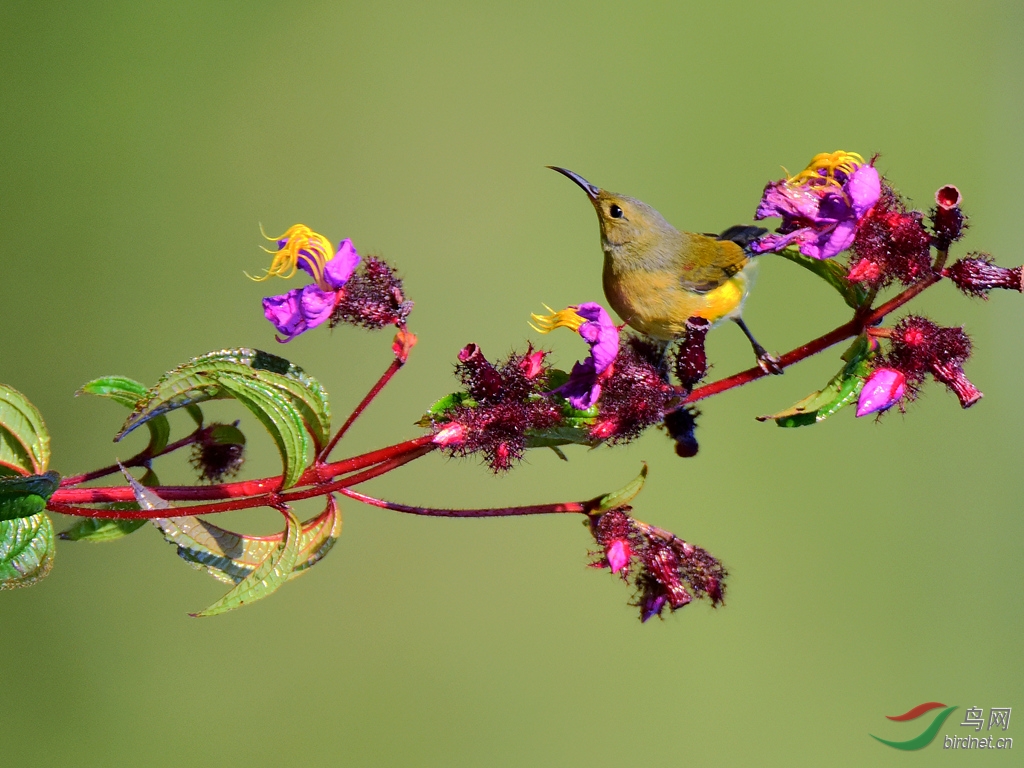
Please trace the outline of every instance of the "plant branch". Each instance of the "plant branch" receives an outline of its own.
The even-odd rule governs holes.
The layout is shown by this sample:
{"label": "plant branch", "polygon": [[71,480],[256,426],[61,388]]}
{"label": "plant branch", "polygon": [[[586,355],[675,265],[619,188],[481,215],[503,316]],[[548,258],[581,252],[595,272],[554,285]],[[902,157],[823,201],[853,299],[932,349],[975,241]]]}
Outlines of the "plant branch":
{"label": "plant branch", "polygon": [[[281,476],[267,478],[208,486],[159,486],[152,489],[160,497],[170,501],[198,501],[241,498],[280,492]],[[331,464],[315,466],[304,472],[297,483],[297,487],[319,484],[338,476],[356,471],[404,455],[424,446],[433,447],[433,435],[425,435],[421,437]],[[74,504],[135,501],[134,495],[130,487],[124,485],[98,488],[62,488],[55,492],[50,501],[54,504]]]}
{"label": "plant branch", "polygon": [[319,462],[325,461],[337,443],[363,411],[381,391],[395,374],[403,365],[403,361],[395,358],[384,373],[363,399],[356,407],[342,426],[327,445],[321,452],[317,458]]}
{"label": "plant branch", "polygon": [[[779,360],[780,368],[788,367],[847,339],[864,333],[866,329],[882,321],[885,316],[899,308],[942,279],[941,275],[935,272],[878,307],[865,313],[856,313],[850,321],[807,343],[783,355]],[[767,373],[757,366],[695,389],[684,398],[683,404],[693,403],[764,377]]]}
{"label": "plant branch", "polygon": [[466,518],[481,518],[563,513],[585,514],[588,509],[588,502],[573,502],[483,509],[461,509],[433,508],[400,504],[375,498],[343,487],[339,492],[352,499],[377,507],[410,514],[437,517]]}
{"label": "plant branch", "polygon": [[[123,467],[130,467],[143,466],[153,459],[170,453],[183,447],[197,442],[203,430],[200,428],[175,442],[165,446],[163,450],[151,454],[147,448],[122,463]],[[119,472],[119,465],[117,463],[79,475],[63,478],[60,483],[61,488],[77,485]]]}

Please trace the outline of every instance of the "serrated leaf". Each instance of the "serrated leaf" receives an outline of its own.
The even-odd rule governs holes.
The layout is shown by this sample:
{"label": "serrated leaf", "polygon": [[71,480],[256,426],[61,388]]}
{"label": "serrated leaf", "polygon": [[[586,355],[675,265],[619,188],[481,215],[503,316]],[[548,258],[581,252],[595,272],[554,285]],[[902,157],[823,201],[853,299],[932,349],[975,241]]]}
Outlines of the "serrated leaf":
{"label": "serrated leaf", "polygon": [[0,466],[1,474],[40,474],[46,471],[50,455],[50,436],[40,413],[23,394],[5,384],[0,384]]}
{"label": "serrated leaf", "polygon": [[309,442],[301,417],[291,408],[286,400],[271,389],[257,386],[249,379],[222,372],[217,375],[221,386],[253,413],[271,435],[277,446],[283,462],[282,488],[289,488],[296,483],[304,471]]}
{"label": "serrated leaf", "polygon": [[41,475],[4,477],[0,478],[0,520],[8,520],[31,517],[45,510],[46,503],[59,486],[60,476],[57,472],[51,471]]}
{"label": "serrated leaf", "polygon": [[129,418],[115,439],[119,439],[150,418],[177,408],[188,406],[211,399],[221,399],[227,396],[218,385],[219,377],[226,373],[251,379],[275,389],[298,410],[318,447],[327,443],[330,431],[330,409],[326,392],[317,380],[285,359],[259,350],[244,348],[215,351],[194,359],[165,374],[151,390]]}
{"label": "serrated leaf", "polygon": [[246,577],[218,601],[199,613],[190,614],[195,617],[206,617],[221,614],[264,598],[276,591],[291,575],[295,567],[299,552],[300,524],[293,512],[286,512],[287,524],[283,542],[279,545]]}
{"label": "serrated leaf", "polygon": [[[91,380],[76,391],[75,395],[88,394],[107,398],[133,410],[138,406],[140,400],[146,396],[147,390],[143,384],[127,377],[115,376],[109,376]],[[170,423],[164,414],[148,420],[146,424],[150,432],[150,440],[146,450],[151,455],[159,454],[167,445],[170,435]]]}
{"label": "serrated leaf", "polygon": [[781,256],[807,269],[821,278],[839,292],[849,307],[857,309],[865,305],[873,295],[859,283],[852,282],[846,278],[847,270],[840,264],[833,259],[817,259],[803,255],[795,248],[789,247],[777,252]]}
{"label": "serrated leaf", "polygon": [[[248,536],[223,529],[206,520],[196,517],[177,517],[153,520],[168,542],[176,545],[178,555],[195,567],[205,569],[211,576],[224,583],[236,584],[246,577],[282,542],[283,534],[264,537]],[[341,515],[334,498],[329,496],[326,509],[318,516],[302,523],[296,566],[289,579],[304,573],[326,555],[340,535],[342,523]]]}
{"label": "serrated leaf", "polygon": [[[114,440],[118,440],[140,425],[171,410],[182,407],[191,408],[198,402],[231,397],[239,400],[257,416],[274,438],[284,461],[285,487],[293,485],[303,471],[310,436],[316,451],[326,444],[330,433],[330,410],[326,393],[318,381],[285,359],[254,349],[240,348],[209,353],[166,373],[139,403]],[[198,421],[202,415],[192,414]]]}
{"label": "serrated leaf", "polygon": [[642,489],[649,471],[647,463],[643,461],[641,470],[637,477],[621,488],[597,498],[595,507],[591,510],[591,514],[601,513],[627,505]]}
{"label": "serrated leaf", "polygon": [[31,586],[45,577],[52,568],[55,552],[53,527],[49,517],[44,512],[30,517],[0,522],[0,590]]}

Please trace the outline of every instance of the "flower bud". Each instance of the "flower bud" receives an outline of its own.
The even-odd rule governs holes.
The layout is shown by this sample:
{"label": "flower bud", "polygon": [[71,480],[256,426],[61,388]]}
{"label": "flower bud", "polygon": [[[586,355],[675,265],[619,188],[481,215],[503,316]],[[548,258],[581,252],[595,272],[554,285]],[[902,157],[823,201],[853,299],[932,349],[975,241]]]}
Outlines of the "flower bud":
{"label": "flower bud", "polygon": [[987,299],[987,292],[994,288],[1000,288],[1024,292],[1024,266],[1010,269],[997,266],[988,254],[976,253],[957,261],[943,273],[965,294]]}
{"label": "flower bud", "polygon": [[976,388],[966,377],[959,363],[955,361],[940,362],[932,365],[932,374],[935,379],[945,384],[959,399],[961,406],[965,409],[970,407],[983,397],[983,393]]}
{"label": "flower bud", "polygon": [[605,555],[612,573],[617,573],[623,569],[628,565],[632,552],[628,540],[624,539],[615,539],[608,544],[605,550]]}
{"label": "flower bud", "polygon": [[902,399],[906,392],[906,379],[903,373],[891,368],[879,368],[874,371],[865,383],[860,395],[856,412],[856,417],[861,417],[888,409]]}
{"label": "flower bud", "polygon": [[676,374],[682,386],[691,389],[704,377],[707,371],[707,359],[705,349],[705,338],[710,327],[709,321],[701,317],[691,317],[686,322],[686,334],[679,346],[676,358]]}
{"label": "flower bud", "polygon": [[465,426],[457,422],[449,422],[441,427],[435,434],[433,438],[433,442],[438,445],[443,447],[448,446],[456,446],[460,445],[465,441],[466,435],[466,430]]}
{"label": "flower bud", "polygon": [[959,189],[953,185],[947,185],[940,188],[936,193],[936,206],[931,213],[935,247],[943,251],[948,250],[950,244],[958,240],[962,237],[966,219],[960,208],[962,199]]}

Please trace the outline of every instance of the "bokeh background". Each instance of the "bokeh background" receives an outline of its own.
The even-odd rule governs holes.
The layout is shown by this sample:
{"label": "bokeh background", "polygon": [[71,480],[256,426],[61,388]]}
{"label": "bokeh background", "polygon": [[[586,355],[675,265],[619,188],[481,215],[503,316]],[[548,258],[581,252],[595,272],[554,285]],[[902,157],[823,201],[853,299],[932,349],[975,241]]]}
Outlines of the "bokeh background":
{"label": "bokeh background", "polygon": [[[163,371],[209,349],[254,345],[287,355],[325,383],[340,421],[389,362],[390,334],[321,329],[280,348],[260,312],[260,297],[294,286],[245,280],[266,265],[258,224],[274,235],[297,221],[396,262],[417,305],[410,324],[421,340],[410,362],[342,444],[351,453],[419,435],[413,423],[433,400],[453,389],[452,364],[461,345],[475,340],[492,359],[530,340],[529,312],[602,298],[597,224],[581,191],[543,166],[561,164],[606,187],[647,200],[680,227],[707,232],[750,220],[764,182],[824,151],[882,152],[878,165],[918,207],[927,208],[938,185],[959,184],[972,225],[958,251],[989,250],[1008,266],[1019,264],[1024,90],[1024,12],[1018,2],[700,3],[587,3],[3,3],[0,7],[0,379],[30,396],[53,432],[53,468],[68,474],[103,465],[140,447],[110,443],[124,416],[112,402],[71,397],[85,380],[117,372],[151,384]],[[185,566],[152,528],[112,544],[60,543],[54,573],[38,587],[0,594],[0,747],[3,765],[76,766],[213,764],[494,766],[769,765],[1011,764],[1024,745],[1021,464],[1024,447],[1024,300],[1014,293],[971,302],[944,284],[913,305],[943,324],[964,324],[977,343],[967,372],[987,396],[969,412],[934,384],[908,414],[873,423],[846,412],[820,427],[788,431],[753,421],[817,389],[838,366],[838,348],[777,377],[704,403],[699,457],[682,461],[656,429],[625,449],[534,453],[508,477],[496,478],[475,462],[431,456],[367,486],[368,492],[409,503],[473,507],[588,498],[627,482],[647,460],[652,472],[635,514],[710,549],[732,569],[727,605],[715,611],[703,603],[641,626],[624,585],[585,566],[591,539],[575,517],[477,521],[423,520],[344,502],[345,532],[329,559],[267,601],[215,619],[188,619],[225,588]],[[841,300],[790,263],[766,257],[746,318],[768,348],[783,352],[847,319]],[[940,744],[970,706],[1020,708],[1007,733],[1020,742],[1012,753],[944,753]],[[868,737],[911,738],[921,729],[884,720],[932,699],[959,706],[934,744],[916,756],[886,748]],[[241,419],[250,436],[249,477],[274,473],[275,448],[248,414],[225,405],[209,414]],[[716,376],[749,366],[749,346],[730,326],[709,340]],[[565,367],[584,353],[580,341],[565,331],[545,339]],[[187,482],[191,471],[177,458],[158,466],[163,482]],[[266,533],[275,516],[259,513],[227,521]]]}

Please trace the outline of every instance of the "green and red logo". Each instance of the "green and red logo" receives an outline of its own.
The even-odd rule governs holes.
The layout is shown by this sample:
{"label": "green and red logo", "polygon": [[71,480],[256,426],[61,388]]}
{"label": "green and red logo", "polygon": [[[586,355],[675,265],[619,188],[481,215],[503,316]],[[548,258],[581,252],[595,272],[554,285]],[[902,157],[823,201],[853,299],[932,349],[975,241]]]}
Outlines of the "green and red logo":
{"label": "green and red logo", "polygon": [[898,722],[905,722],[915,720],[930,711],[942,708],[927,727],[916,737],[903,741],[891,741],[869,734],[878,741],[886,745],[897,749],[909,751],[922,749],[932,742],[945,721],[956,707],[937,702],[927,702],[914,707],[902,715],[894,716],[885,716],[890,720]]}

